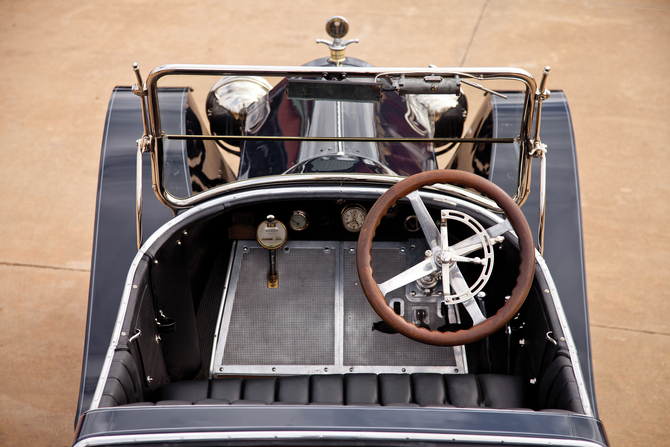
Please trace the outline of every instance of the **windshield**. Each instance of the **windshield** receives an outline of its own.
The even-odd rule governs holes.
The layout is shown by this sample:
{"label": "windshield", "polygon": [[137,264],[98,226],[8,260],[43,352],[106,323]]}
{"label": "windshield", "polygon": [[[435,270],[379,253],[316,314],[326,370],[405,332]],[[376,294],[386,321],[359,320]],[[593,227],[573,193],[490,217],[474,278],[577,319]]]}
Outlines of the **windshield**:
{"label": "windshield", "polygon": [[[173,209],[185,208],[214,195],[228,191],[246,182],[303,180],[307,173],[312,180],[361,176],[402,177],[437,168],[460,168],[454,155],[459,147],[490,158],[474,168],[479,175],[500,177],[502,186],[513,197],[523,190],[524,158],[522,148],[529,140],[535,82],[526,71],[511,69],[481,69],[477,70],[384,68],[370,67],[259,67],[170,65],[157,68],[148,77],[146,87],[148,102],[147,130],[159,198]],[[513,154],[502,158],[504,162],[495,164],[497,153]]]}

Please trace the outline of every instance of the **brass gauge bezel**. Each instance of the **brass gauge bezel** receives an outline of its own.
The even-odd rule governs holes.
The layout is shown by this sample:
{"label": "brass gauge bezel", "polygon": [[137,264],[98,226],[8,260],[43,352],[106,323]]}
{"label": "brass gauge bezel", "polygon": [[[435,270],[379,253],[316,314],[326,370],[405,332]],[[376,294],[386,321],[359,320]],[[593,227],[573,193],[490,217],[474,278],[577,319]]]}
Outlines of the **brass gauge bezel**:
{"label": "brass gauge bezel", "polygon": [[[310,222],[309,217],[307,213],[301,210],[296,210],[292,212],[292,213],[289,219],[289,226],[292,230],[297,231],[303,231],[309,227]],[[293,220],[294,216],[299,216],[304,218],[304,224],[300,226],[296,225]]]}
{"label": "brass gauge bezel", "polygon": [[[288,233],[286,227],[283,223],[273,218],[271,219],[267,219],[262,222],[257,226],[256,233],[256,240],[263,248],[271,250],[277,249],[284,245],[288,238]],[[276,245],[269,245],[263,242],[264,239],[261,234],[262,231],[268,228],[278,228],[280,235],[283,231],[283,238],[280,244]]]}
{"label": "brass gauge bezel", "polygon": [[[350,204],[342,209],[341,214],[341,221],[344,228],[348,231],[354,233],[358,233],[362,227],[366,217],[367,217],[367,211],[364,207],[359,204]],[[348,226],[353,221],[345,222],[345,216],[356,209],[363,214],[363,222],[359,226],[355,228],[351,228]],[[357,223],[354,219],[353,222]]]}

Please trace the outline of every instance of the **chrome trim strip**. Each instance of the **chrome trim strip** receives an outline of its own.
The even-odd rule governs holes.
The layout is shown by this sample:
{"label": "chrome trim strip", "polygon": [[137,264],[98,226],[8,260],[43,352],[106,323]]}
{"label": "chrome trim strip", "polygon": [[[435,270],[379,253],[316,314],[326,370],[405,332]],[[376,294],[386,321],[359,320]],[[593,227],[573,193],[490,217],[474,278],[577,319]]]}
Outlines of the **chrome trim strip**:
{"label": "chrome trim strip", "polygon": [[338,150],[336,155],[345,155],[344,150],[344,143],[342,140],[343,135],[342,116],[342,101],[336,101],[336,134],[338,138],[337,144]]}
{"label": "chrome trim strip", "polygon": [[575,343],[568,325],[566,316],[563,309],[562,303],[559,297],[558,292],[545,261],[536,249],[536,261],[544,276],[550,291],[550,295],[554,304],[558,317],[568,348],[572,365],[584,410],[587,416],[595,417],[586,387]]}
{"label": "chrome trim strip", "polygon": [[219,336],[210,362],[212,366],[211,372],[212,377],[223,370],[223,357],[233,308],[236,294],[237,284],[242,263],[242,260],[235,262],[235,258],[243,256],[248,252],[248,245],[252,245],[256,248],[260,248],[260,244],[254,241],[244,241],[244,244],[237,244],[231,251],[228,280],[230,281],[222,299],[221,310],[217,324],[215,335]]}
{"label": "chrome trim strip", "polygon": [[456,360],[457,364],[457,369],[453,372],[457,373],[468,374],[469,372],[467,361],[466,349],[463,345],[459,345],[453,347]]}
{"label": "chrome trim strip", "polygon": [[344,361],[344,272],[344,253],[346,242],[339,241],[335,260],[337,269],[336,273],[335,284],[334,311],[335,312],[334,321],[334,361],[335,365],[343,365]]}
{"label": "chrome trim strip", "polygon": [[[174,441],[214,441],[219,440],[233,442],[238,441],[267,441],[271,442],[302,441],[340,441],[363,442],[367,441],[412,442],[468,443],[479,444],[483,443],[492,444],[535,445],[574,447],[603,447],[598,443],[584,440],[534,437],[459,434],[368,431],[320,431],[316,430],[306,431],[276,431],[247,431],[187,432],[164,434],[145,434],[97,436],[81,440],[73,446],[78,447]],[[446,408],[444,411],[453,411]]]}
{"label": "chrome trim strip", "polygon": [[[241,190],[256,188],[269,188],[286,185],[306,183],[311,190],[315,184],[330,182],[342,183],[349,182],[361,182],[371,185],[375,184],[392,186],[406,177],[384,175],[354,174],[338,173],[336,174],[298,174],[257,177],[226,184],[203,192],[189,198],[177,198],[167,192],[174,204],[174,209],[186,209],[211,198],[221,195],[228,194]],[[431,186],[427,186],[423,189],[445,192],[475,203],[493,212],[503,213],[494,201],[473,192],[449,184],[437,184]]]}
{"label": "chrome trim strip", "polygon": [[221,325],[226,299],[230,285],[233,263],[234,265],[234,260],[237,249],[238,241],[234,240],[232,244],[229,260],[228,262],[226,278],[223,289],[221,302],[216,322],[214,334],[212,350],[211,351],[213,354],[210,359],[209,373],[208,378],[212,379],[213,375],[218,344],[218,337]]}
{"label": "chrome trim strip", "polygon": [[384,373],[401,374],[424,373],[455,374],[460,374],[464,371],[458,367],[458,358],[456,358],[457,362],[457,366],[380,366],[358,365],[329,364],[309,365],[274,365],[270,364],[260,365],[239,365],[221,366],[219,370],[214,372],[213,378],[239,375],[250,376],[258,375],[263,376],[304,375],[363,373],[372,373],[377,374]]}

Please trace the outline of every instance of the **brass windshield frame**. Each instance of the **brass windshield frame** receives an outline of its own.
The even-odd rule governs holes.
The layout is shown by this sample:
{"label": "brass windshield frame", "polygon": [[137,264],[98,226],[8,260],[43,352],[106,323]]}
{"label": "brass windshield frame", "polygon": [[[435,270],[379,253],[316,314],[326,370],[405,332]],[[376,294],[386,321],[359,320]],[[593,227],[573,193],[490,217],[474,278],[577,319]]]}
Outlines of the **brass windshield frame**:
{"label": "brass windshield frame", "polygon": [[[171,64],[159,66],[150,72],[142,89],[147,99],[146,115],[149,127],[142,138],[151,154],[153,186],[158,199],[176,213],[179,209],[187,209],[213,197],[239,189],[229,184],[223,184],[187,198],[176,197],[168,191],[164,178],[164,141],[189,139],[212,140],[221,139],[221,136],[168,135],[162,131],[158,97],[158,81],[167,76],[240,76],[285,77],[328,76],[355,78],[374,78],[404,75],[408,77],[440,76],[444,77],[457,76],[469,80],[511,80],[520,82],[526,87],[519,134],[517,138],[490,139],[486,138],[455,138],[425,139],[309,137],[225,136],[226,139],[263,139],[317,141],[407,141],[434,142],[443,144],[451,142],[471,142],[510,143],[515,141],[519,144],[520,150],[517,190],[513,199],[520,207],[529,195],[533,144],[532,135],[533,120],[535,113],[537,84],[532,75],[525,70],[513,68],[431,68],[363,67],[258,66]],[[369,184],[375,181],[376,177],[370,175],[322,174],[312,181],[335,179],[342,181],[362,181]],[[251,183],[270,187],[285,184],[287,176],[260,177]],[[301,176],[294,181],[299,182],[306,180]],[[239,187],[244,187],[249,182],[243,182]]]}

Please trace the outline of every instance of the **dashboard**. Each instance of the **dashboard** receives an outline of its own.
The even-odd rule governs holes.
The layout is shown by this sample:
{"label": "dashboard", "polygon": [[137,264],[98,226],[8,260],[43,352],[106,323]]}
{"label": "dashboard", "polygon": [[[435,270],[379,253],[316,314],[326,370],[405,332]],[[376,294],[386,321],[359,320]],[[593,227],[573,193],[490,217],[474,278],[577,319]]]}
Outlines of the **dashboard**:
{"label": "dashboard", "polygon": [[[356,241],[368,212],[375,203],[371,200],[292,200],[260,203],[241,206],[227,213],[228,238],[235,240],[258,239],[259,226],[269,219],[286,228],[286,240],[329,240]],[[397,203],[386,214],[376,232],[375,240],[391,241],[412,238],[422,238],[423,234],[410,203]],[[431,212],[436,222],[439,218],[438,211]]]}

